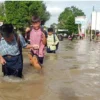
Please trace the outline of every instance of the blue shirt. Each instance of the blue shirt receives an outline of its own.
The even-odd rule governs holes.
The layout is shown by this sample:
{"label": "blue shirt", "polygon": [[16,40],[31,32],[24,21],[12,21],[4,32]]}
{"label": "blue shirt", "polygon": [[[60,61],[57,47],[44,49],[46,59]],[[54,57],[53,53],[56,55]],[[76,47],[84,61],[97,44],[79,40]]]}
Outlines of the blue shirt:
{"label": "blue shirt", "polygon": [[[0,54],[1,56],[10,55],[15,56],[20,54],[20,53],[17,41],[15,37],[14,36],[14,40],[10,43],[6,42],[4,38],[2,37],[1,36],[0,45]],[[25,40],[21,34],[19,36],[21,45],[24,49],[27,45],[27,42],[26,44]]]}

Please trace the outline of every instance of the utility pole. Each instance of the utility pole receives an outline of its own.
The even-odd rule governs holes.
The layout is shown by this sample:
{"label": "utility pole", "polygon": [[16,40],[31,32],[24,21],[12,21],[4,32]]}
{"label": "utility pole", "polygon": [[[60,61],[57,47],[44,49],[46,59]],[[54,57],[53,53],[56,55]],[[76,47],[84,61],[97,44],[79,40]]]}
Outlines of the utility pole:
{"label": "utility pole", "polygon": [[95,37],[96,35],[96,31],[97,19],[97,13],[96,11],[96,15],[95,24]]}
{"label": "utility pole", "polygon": [[5,2],[3,3],[4,7],[4,16],[6,19],[6,23],[7,21],[6,10],[5,6]]}
{"label": "utility pole", "polygon": [[[91,30],[90,35],[90,41],[92,41],[92,29]],[[94,5],[93,8],[92,13],[94,11]],[[92,28],[92,23],[91,22],[91,29]],[[91,20],[92,18],[92,14],[91,15]],[[95,24],[95,28],[96,30],[96,26]]]}

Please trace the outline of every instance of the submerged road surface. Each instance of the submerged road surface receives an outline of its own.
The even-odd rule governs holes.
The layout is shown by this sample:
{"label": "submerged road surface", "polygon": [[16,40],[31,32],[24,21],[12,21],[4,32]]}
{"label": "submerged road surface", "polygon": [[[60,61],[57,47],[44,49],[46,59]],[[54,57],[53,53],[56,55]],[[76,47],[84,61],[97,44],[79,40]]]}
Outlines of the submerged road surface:
{"label": "submerged road surface", "polygon": [[9,77],[2,77],[2,72],[0,69],[0,100],[100,100],[100,42],[90,42],[89,40],[85,39],[83,40],[79,40],[73,41],[65,40],[60,42],[59,50],[58,50],[56,54],[46,54],[42,72],[39,72],[36,70],[31,66],[30,67],[29,60],[27,54],[28,53],[27,50],[24,50],[24,54],[23,52],[24,58],[24,70],[23,75],[24,73],[24,79],[18,79],[13,77],[7,78]]}

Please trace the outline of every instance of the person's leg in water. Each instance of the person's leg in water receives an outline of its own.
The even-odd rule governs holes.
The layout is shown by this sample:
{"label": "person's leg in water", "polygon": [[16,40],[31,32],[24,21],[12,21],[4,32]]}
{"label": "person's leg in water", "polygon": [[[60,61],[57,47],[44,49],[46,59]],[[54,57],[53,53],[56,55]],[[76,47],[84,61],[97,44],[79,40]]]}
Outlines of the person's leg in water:
{"label": "person's leg in water", "polygon": [[41,64],[43,64],[44,57],[38,57],[40,65]]}
{"label": "person's leg in water", "polygon": [[6,67],[6,66],[3,65],[2,67],[2,71],[4,76],[11,76],[12,75],[16,77],[23,78],[22,72],[22,68],[18,69],[19,70],[14,70]]}
{"label": "person's leg in water", "polygon": [[56,53],[55,49],[54,51],[50,51],[47,53]]}
{"label": "person's leg in water", "polygon": [[35,54],[29,53],[28,56],[30,60],[30,64],[37,69],[40,70],[42,67],[39,61],[39,57]]}

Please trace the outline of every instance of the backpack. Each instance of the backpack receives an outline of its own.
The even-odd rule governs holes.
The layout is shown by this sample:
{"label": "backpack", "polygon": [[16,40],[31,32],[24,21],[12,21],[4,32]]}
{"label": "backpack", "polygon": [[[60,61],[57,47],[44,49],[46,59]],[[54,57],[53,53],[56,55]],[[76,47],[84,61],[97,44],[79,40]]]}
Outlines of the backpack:
{"label": "backpack", "polygon": [[20,42],[20,38],[17,33],[14,33],[16,40],[17,41],[20,53],[22,53],[22,47]]}
{"label": "backpack", "polygon": [[23,63],[23,59],[22,48],[20,40],[20,38],[17,33],[14,33],[16,40],[18,44],[19,49],[21,56],[22,61]]}
{"label": "backpack", "polygon": [[[54,38],[54,42],[56,42],[56,38],[55,37],[56,34],[54,32],[53,36]],[[56,45],[56,50],[58,50],[59,45],[59,41]]]}

